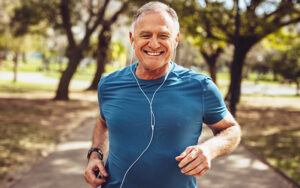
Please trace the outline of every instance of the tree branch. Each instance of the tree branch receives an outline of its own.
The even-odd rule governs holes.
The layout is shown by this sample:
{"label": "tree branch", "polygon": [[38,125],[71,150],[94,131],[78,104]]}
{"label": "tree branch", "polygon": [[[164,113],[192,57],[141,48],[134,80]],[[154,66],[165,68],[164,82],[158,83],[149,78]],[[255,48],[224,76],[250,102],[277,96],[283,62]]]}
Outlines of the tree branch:
{"label": "tree branch", "polygon": [[110,25],[114,23],[117,19],[120,14],[127,9],[127,8],[129,4],[129,2],[127,1],[125,2],[124,2],[118,11],[113,15],[109,21],[109,23]]}
{"label": "tree branch", "polygon": [[93,9],[93,5],[92,1],[94,0],[89,0],[87,7],[87,9],[89,13],[89,17],[85,24],[85,27],[88,28],[89,28],[90,23],[92,19],[95,15]]}
{"label": "tree branch", "polygon": [[91,35],[99,25],[104,19],[104,15],[107,7],[110,0],[105,0],[105,1],[101,9],[100,8],[97,14],[97,18],[95,22],[94,23],[91,28],[86,28],[86,32],[84,37],[79,46],[81,49],[85,48],[89,41],[89,39]]}
{"label": "tree branch", "polygon": [[293,24],[299,22],[300,22],[300,17],[293,19],[288,21],[284,23],[279,24],[280,27],[287,26],[285,25]]}
{"label": "tree branch", "polygon": [[68,6],[69,2],[69,0],[61,0],[60,9],[61,10],[61,14],[63,22],[63,26],[66,32],[69,43],[69,46],[76,46],[76,45],[72,31],[72,26],[70,18],[70,11]]}

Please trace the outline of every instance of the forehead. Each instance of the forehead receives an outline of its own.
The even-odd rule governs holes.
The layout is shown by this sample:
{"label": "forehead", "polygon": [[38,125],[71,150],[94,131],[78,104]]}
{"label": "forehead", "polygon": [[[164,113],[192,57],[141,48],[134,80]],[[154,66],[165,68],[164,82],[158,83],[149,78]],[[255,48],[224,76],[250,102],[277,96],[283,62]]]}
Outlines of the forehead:
{"label": "forehead", "polygon": [[141,14],[136,21],[134,28],[135,32],[138,33],[141,31],[145,31],[154,32],[156,31],[173,33],[174,31],[175,25],[173,20],[169,14],[165,12],[148,12]]}

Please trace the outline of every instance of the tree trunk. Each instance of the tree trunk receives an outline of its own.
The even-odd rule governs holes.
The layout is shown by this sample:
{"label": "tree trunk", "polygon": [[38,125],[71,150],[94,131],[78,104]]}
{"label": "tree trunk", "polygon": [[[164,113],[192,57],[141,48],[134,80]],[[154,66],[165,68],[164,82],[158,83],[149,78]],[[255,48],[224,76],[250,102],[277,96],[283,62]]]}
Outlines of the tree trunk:
{"label": "tree trunk", "polygon": [[76,49],[71,50],[69,54],[68,53],[68,58],[69,60],[68,65],[66,69],[62,74],[57,91],[56,90],[56,95],[54,99],[55,100],[68,100],[69,98],[69,85],[72,78],[82,58],[82,51],[76,48]]}
{"label": "tree trunk", "polygon": [[15,53],[15,56],[13,57],[14,67],[14,71],[13,82],[17,82],[17,78],[18,68],[19,61],[18,57],[18,53]]}
{"label": "tree trunk", "polygon": [[217,85],[217,72],[218,68],[217,64],[217,60],[220,55],[223,51],[223,49],[222,48],[218,48],[218,49],[214,51],[212,50],[209,51],[213,51],[211,52],[213,53],[209,54],[205,51],[204,50],[200,50],[200,52],[202,55],[205,61],[209,67],[209,69],[210,75],[215,84]]}
{"label": "tree trunk", "polygon": [[97,58],[97,67],[92,83],[91,81],[91,85],[86,89],[89,90],[97,90],[97,87],[100,80],[104,72],[104,68],[107,61],[107,58],[109,47],[111,40],[111,35],[110,26],[108,26],[104,25],[98,37],[98,46],[96,54]]}
{"label": "tree trunk", "polygon": [[209,68],[210,75],[214,83],[217,85],[217,63],[213,63],[215,64],[211,64],[210,63]]}
{"label": "tree trunk", "polygon": [[26,53],[23,52],[22,55],[22,62],[26,64],[27,62],[27,58]]}
{"label": "tree trunk", "polygon": [[235,116],[236,108],[236,106],[240,99],[241,91],[241,85],[242,79],[243,67],[247,53],[255,43],[253,39],[243,39],[241,38],[237,41],[239,41],[238,48],[235,48],[234,54],[234,58],[231,64],[230,75],[231,76],[229,89],[225,98],[226,101],[229,101],[230,105],[230,110],[233,116]]}

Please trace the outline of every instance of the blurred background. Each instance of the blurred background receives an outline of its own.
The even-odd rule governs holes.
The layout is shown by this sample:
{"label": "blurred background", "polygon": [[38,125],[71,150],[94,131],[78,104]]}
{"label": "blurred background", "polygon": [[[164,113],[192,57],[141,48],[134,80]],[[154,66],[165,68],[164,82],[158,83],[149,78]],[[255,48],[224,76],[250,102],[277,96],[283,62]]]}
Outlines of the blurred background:
{"label": "blurred background", "polygon": [[[139,7],[149,1],[87,0],[50,0],[46,1],[34,0],[0,0],[0,7],[0,181],[14,181],[7,175],[40,157],[48,155],[63,136],[74,129],[74,122],[84,113],[89,112],[98,113],[97,94],[97,85],[102,75],[122,68],[131,63],[129,34],[132,15]],[[161,2],[167,3],[177,11],[180,23],[181,36],[174,61],[178,64],[210,76],[220,89],[231,112],[235,115],[243,130],[243,144],[287,176],[300,183],[300,99],[299,95],[300,69],[300,4],[298,0],[230,0],[226,1],[208,0],[166,0]]]}

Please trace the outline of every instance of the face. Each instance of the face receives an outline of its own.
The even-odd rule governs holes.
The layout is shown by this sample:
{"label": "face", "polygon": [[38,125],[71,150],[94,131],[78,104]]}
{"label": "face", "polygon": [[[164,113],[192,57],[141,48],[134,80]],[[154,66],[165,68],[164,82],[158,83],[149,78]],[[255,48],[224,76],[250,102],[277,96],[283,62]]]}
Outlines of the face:
{"label": "face", "polygon": [[177,44],[179,36],[179,33],[175,33],[175,29],[173,20],[167,13],[163,12],[155,12],[151,13],[145,13],[140,16],[137,20],[135,24],[134,30],[134,34],[130,32],[130,39],[135,51],[135,53],[139,61],[139,64],[143,69],[152,71],[160,69],[168,65],[171,59]]}

